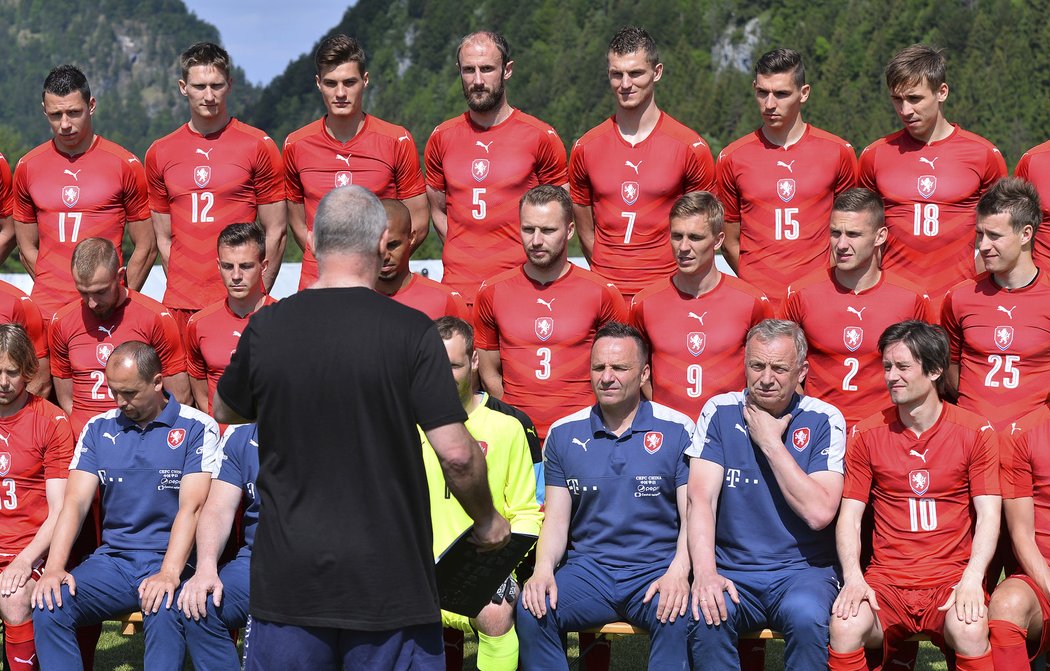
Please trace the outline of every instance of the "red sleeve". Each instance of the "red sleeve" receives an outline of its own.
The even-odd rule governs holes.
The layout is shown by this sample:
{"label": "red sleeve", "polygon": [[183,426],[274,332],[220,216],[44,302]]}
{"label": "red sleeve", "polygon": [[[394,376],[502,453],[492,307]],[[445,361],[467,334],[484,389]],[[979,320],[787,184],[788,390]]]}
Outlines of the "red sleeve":
{"label": "red sleeve", "polygon": [[613,284],[603,283],[601,306],[599,321],[599,325],[603,325],[612,321],[623,322],[627,322],[628,318],[628,311],[626,303],[620,291]]}
{"label": "red sleeve", "polygon": [[544,132],[538,146],[536,172],[539,184],[546,184],[560,186],[567,183],[568,179],[567,168],[567,156],[565,148],[560,138],[556,133]]}
{"label": "red sleeve", "polygon": [[153,211],[164,214],[170,213],[170,201],[163,174],[158,164],[156,142],[147,151],[145,157],[145,168],[147,183],[149,208]]}
{"label": "red sleeve", "polygon": [[1003,432],[1000,438],[1000,482],[1003,499],[1027,498],[1034,496],[1034,485],[1032,465],[1027,432],[1014,433],[1013,429],[1009,428]]}
{"label": "red sleeve", "polygon": [[701,138],[699,144],[690,145],[690,152],[684,178],[684,192],[702,191],[713,192],[715,188],[715,170],[714,161],[710,149],[705,141]]}
{"label": "red sleeve", "polygon": [[443,148],[442,135],[436,128],[428,140],[424,152],[424,160],[426,173],[425,178],[426,185],[434,190],[444,192],[446,187],[443,169]]}
{"label": "red sleeve", "polygon": [[997,496],[1001,494],[1000,484],[999,451],[998,436],[989,423],[988,428],[983,428],[977,431],[975,438],[971,445],[971,453],[968,466],[970,493],[971,497],[983,495],[993,495]]}
{"label": "red sleeve", "polygon": [[494,313],[493,297],[494,289],[491,285],[483,284],[476,296],[473,311],[475,342],[478,349],[489,350],[499,350],[499,335]]}
{"label": "red sleeve", "polygon": [[296,163],[297,155],[295,143],[286,143],[284,147],[283,160],[284,160],[285,192],[287,200],[294,203],[300,204],[304,203],[303,188]]}
{"label": "red sleeve", "polygon": [[458,292],[453,291],[450,294],[446,310],[447,314],[454,316],[469,322],[471,318],[470,310],[463,296]]}
{"label": "red sleeve", "polygon": [[850,146],[844,144],[840,146],[840,157],[834,190],[836,196],[847,190],[856,186],[858,177],[858,162],[855,154]]}
{"label": "red sleeve", "polygon": [[53,376],[64,379],[68,379],[72,378],[72,373],[68,356],[68,344],[61,330],[61,325],[56,315],[53,319],[48,330],[48,341],[51,359],[50,360],[50,365]]}
{"label": "red sleeve", "polygon": [[145,171],[142,164],[137,160],[127,160],[122,162],[123,170],[122,180],[123,188],[123,203],[127,221],[132,222],[150,219],[150,212],[148,200],[148,192]]}
{"label": "red sleeve", "polygon": [[644,323],[644,301],[639,301],[636,294],[630,303],[628,315],[628,323],[640,332],[648,342],[649,338],[645,330]]}
{"label": "red sleeve", "polygon": [[740,222],[740,196],[736,184],[736,176],[733,171],[730,157],[723,154],[717,164],[716,169],[716,183],[717,195],[723,206],[725,213],[725,222]]}
{"label": "red sleeve", "polygon": [[280,153],[274,142],[267,137],[259,139],[253,167],[254,187],[257,205],[269,204],[285,200],[284,166]]}
{"label": "red sleeve", "polygon": [[876,151],[870,146],[862,151],[859,160],[857,185],[878,193],[875,171],[875,167]]}
{"label": "red sleeve", "polygon": [[787,296],[786,300],[782,302],[780,309],[782,318],[786,320],[792,321],[797,324],[801,324],[803,319],[802,300],[800,291],[794,291]]}
{"label": "red sleeve", "polygon": [[186,371],[190,377],[200,380],[207,378],[206,363],[203,358],[200,348],[200,341],[198,331],[198,324],[197,320],[191,317],[187,324],[185,338],[186,360]]}
{"label": "red sleeve", "polygon": [[928,296],[924,294],[922,295],[917,294],[915,305],[914,318],[931,324],[936,322],[936,316],[931,302]]}
{"label": "red sleeve", "polygon": [[4,157],[0,154],[0,218],[4,217],[8,217],[12,215],[14,206],[14,196],[12,174],[9,165]]}
{"label": "red sleeve", "polygon": [[752,314],[751,327],[766,319],[776,318],[775,312],[771,303],[768,299],[755,298]]}
{"label": "red sleeve", "polygon": [[578,140],[569,158],[569,173],[568,177],[572,201],[576,204],[582,206],[591,206],[593,202],[593,197],[585,160],[583,147]]}
{"label": "red sleeve", "polygon": [[867,504],[871,493],[872,474],[868,450],[864,440],[864,434],[854,433],[848,440],[845,456],[845,476],[842,497],[861,501]]}
{"label": "red sleeve", "polygon": [[1031,157],[1030,156],[1030,152],[1026,152],[1020,159],[1015,167],[1014,176],[1030,181],[1029,173]]}
{"label": "red sleeve", "polygon": [[404,200],[425,193],[425,187],[417,149],[410,133],[406,130],[407,141],[397,140],[395,150],[394,180],[398,198]]}
{"label": "red sleeve", "polygon": [[186,371],[186,359],[180,334],[175,319],[165,312],[157,315],[157,317],[152,344],[160,358],[163,377],[172,376]]}
{"label": "red sleeve", "polygon": [[75,444],[70,422],[62,412],[58,410],[58,415],[50,417],[45,434],[44,457],[44,474],[46,479],[64,479],[68,477],[69,467],[72,460]]}
{"label": "red sleeve", "polygon": [[19,222],[32,223],[37,223],[36,208],[29,190],[29,180],[25,161],[20,161],[16,166],[14,174],[14,219]]}
{"label": "red sleeve", "polygon": [[1008,174],[1004,159],[1001,153],[994,148],[989,148],[984,173],[982,177],[982,192],[988,189],[997,181]]}
{"label": "red sleeve", "polygon": [[954,291],[950,290],[945,296],[943,300],[941,315],[941,324],[948,336],[950,355],[949,363],[959,363],[961,360],[961,353],[963,336],[961,327],[954,312],[953,303]]}
{"label": "red sleeve", "polygon": [[19,299],[14,310],[13,319],[26,329],[27,334],[33,344],[38,359],[49,356],[49,348],[41,314],[34,302],[27,296]]}

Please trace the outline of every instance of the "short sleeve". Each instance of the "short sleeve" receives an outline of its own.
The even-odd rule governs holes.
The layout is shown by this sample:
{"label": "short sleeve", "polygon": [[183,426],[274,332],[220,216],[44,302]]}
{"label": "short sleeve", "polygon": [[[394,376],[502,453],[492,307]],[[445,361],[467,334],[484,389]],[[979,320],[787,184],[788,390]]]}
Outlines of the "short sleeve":
{"label": "short sleeve", "polygon": [[473,322],[475,333],[475,342],[478,349],[487,350],[498,350],[500,343],[498,327],[495,316],[495,286],[483,283],[476,297],[473,312]]}
{"label": "short sleeve", "polygon": [[201,345],[198,324],[196,316],[191,317],[187,324],[185,337],[186,371],[190,377],[200,380],[207,378],[207,367],[201,349]]}
{"label": "short sleeve", "polygon": [[62,324],[56,315],[52,320],[48,333],[48,343],[51,357],[50,362],[52,375],[59,378],[68,379],[72,377],[68,351],[68,343],[63,333]]}
{"label": "short sleeve", "polygon": [[629,315],[626,303],[620,291],[612,283],[603,283],[602,288],[600,320],[600,326],[613,321],[624,322],[628,321]]}
{"label": "short sleeve", "polygon": [[568,175],[571,199],[576,204],[582,206],[591,206],[593,202],[593,196],[585,156],[585,149],[581,142],[577,141],[569,158],[569,171]]}
{"label": "short sleeve", "polygon": [[545,484],[563,488],[567,487],[563,466],[560,462],[560,447],[556,438],[557,434],[552,431],[548,436],[544,443],[543,456],[543,469]]}
{"label": "short sleeve", "polygon": [[213,478],[218,472],[222,461],[219,446],[218,425],[212,418],[200,412],[194,412],[198,418],[195,422],[192,442],[186,447],[183,471],[183,475],[202,472],[209,473]]}
{"label": "short sleeve", "polygon": [[866,433],[855,433],[850,438],[845,457],[845,473],[843,497],[861,501],[867,504],[870,497],[873,477],[868,449],[865,438]]}
{"label": "short sleeve", "polygon": [[858,176],[857,181],[858,185],[878,193],[876,174],[876,157],[877,151],[874,145],[870,145],[863,150],[860,156],[858,166]]}
{"label": "short sleeve", "polygon": [[14,195],[12,174],[9,165],[3,155],[0,153],[0,218],[8,217],[12,215],[14,207]]}
{"label": "short sleeve", "polygon": [[145,168],[147,184],[149,206],[150,210],[163,214],[170,214],[170,202],[163,172],[159,164],[157,143],[155,142],[148,149],[145,156]]}
{"label": "short sleeve", "polygon": [[560,186],[568,182],[567,161],[567,153],[561,140],[553,128],[548,128],[539,141],[536,166],[535,170],[539,184]]}
{"label": "short sleeve", "polygon": [[253,163],[253,183],[257,205],[268,204],[279,202],[285,200],[285,189],[284,166],[280,153],[274,142],[268,135],[259,139],[255,159]]}
{"label": "short sleeve", "polygon": [[1034,496],[1034,481],[1028,432],[1016,432],[1011,428],[1003,432],[1000,438],[1000,482],[1002,497],[1006,499],[1028,498]]}
{"label": "short sleeve", "polygon": [[39,309],[29,296],[20,296],[14,311],[14,321],[22,325],[34,346],[35,352],[38,359],[48,357],[50,350],[48,344],[46,332]]}
{"label": "short sleeve", "polygon": [[740,211],[740,196],[732,166],[732,155],[723,149],[716,166],[716,187],[718,197],[725,211],[725,220],[731,222],[739,222],[741,218]]}
{"label": "short sleeve", "polygon": [[293,142],[285,142],[283,155],[285,183],[285,192],[287,200],[301,205],[304,201],[303,187],[297,163],[297,145]]}
{"label": "short sleeve", "polygon": [[122,163],[123,169],[123,204],[127,221],[140,221],[149,219],[151,215],[148,202],[148,191],[145,171],[142,164],[136,158],[132,157]]}
{"label": "short sleeve", "polygon": [[30,178],[28,174],[29,168],[24,158],[17,163],[14,174],[14,199],[13,218],[17,221],[27,223],[37,223],[37,209],[30,191]]}
{"label": "short sleeve", "polygon": [[436,191],[442,192],[446,190],[443,162],[444,149],[443,134],[436,127],[428,140],[424,152],[424,161],[426,172],[425,180],[426,186]]}
{"label": "short sleeve", "polygon": [[166,377],[186,372],[186,359],[181,336],[177,324],[172,316],[168,312],[157,313],[152,343],[160,359],[162,368],[162,375]]}
{"label": "short sleeve", "polygon": [[725,450],[719,428],[719,424],[716,420],[719,406],[711,399],[704,406],[696,423],[695,436],[690,446],[686,451],[687,457],[700,458],[720,465],[725,467]]}
{"label": "short sleeve", "polygon": [[462,407],[448,361],[448,355],[434,325],[430,323],[419,338],[415,353],[409,396],[416,422],[424,431],[453,423],[465,421],[467,417]]}
{"label": "short sleeve", "polygon": [[962,328],[956,316],[954,308],[954,303],[955,289],[948,291],[943,300],[941,312],[941,324],[946,331],[949,343],[949,350],[950,362],[958,364],[961,360],[961,355],[963,340]]}
{"label": "short sleeve", "polygon": [[227,428],[218,445],[218,469],[214,476],[214,478],[241,488],[244,484],[243,467],[243,459],[248,439],[252,434],[251,425],[232,425]]}
{"label": "short sleeve", "polygon": [[705,191],[713,192],[715,188],[715,167],[709,145],[697,134],[697,141],[689,146],[683,184],[683,192]]}
{"label": "short sleeve", "polygon": [[217,393],[224,403],[232,410],[243,418],[254,421],[257,417],[257,408],[251,385],[251,360],[252,344],[255,338],[255,327],[261,316],[257,313],[243,330],[230,361],[217,384]]}
{"label": "short sleeve", "polygon": [[395,149],[394,181],[398,198],[403,200],[417,196],[426,192],[416,144],[408,131],[404,129],[404,135],[396,140]]}
{"label": "short sleeve", "polygon": [[856,156],[851,146],[847,143],[839,144],[839,160],[837,168],[834,192],[836,196],[855,186],[858,178],[858,164]]}
{"label": "short sleeve", "polygon": [[983,495],[1001,495],[998,435],[990,423],[977,431],[976,437],[972,444],[968,467],[971,497]]}
{"label": "short sleeve", "polygon": [[73,456],[75,443],[70,422],[64,413],[57,411],[55,415],[49,418],[44,437],[45,441],[43,462],[45,479],[62,479],[67,478],[70,464]]}

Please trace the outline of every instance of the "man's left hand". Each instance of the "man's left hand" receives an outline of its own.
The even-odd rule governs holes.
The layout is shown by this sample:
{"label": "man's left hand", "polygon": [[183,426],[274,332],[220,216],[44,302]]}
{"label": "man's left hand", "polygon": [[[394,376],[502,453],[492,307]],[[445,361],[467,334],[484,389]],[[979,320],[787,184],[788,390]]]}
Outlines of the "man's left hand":
{"label": "man's left hand", "polygon": [[175,593],[180,583],[178,576],[173,576],[161,571],[144,579],[138,589],[142,612],[147,613],[157,613],[162,605],[166,608],[170,608],[175,601]]}

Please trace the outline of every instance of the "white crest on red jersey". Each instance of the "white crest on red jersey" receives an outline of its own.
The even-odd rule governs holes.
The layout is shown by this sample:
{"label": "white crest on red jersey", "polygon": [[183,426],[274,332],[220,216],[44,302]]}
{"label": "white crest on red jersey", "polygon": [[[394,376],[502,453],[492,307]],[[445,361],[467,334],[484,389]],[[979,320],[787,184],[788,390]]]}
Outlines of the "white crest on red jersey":
{"label": "white crest on red jersey", "polygon": [[474,179],[479,182],[483,181],[489,174],[490,163],[488,159],[473,159],[471,167],[471,172]]}
{"label": "white crest on red jersey", "polygon": [[843,342],[845,346],[850,352],[854,352],[859,348],[863,341],[863,328],[852,326],[844,328],[843,333]]}
{"label": "white crest on red jersey", "polygon": [[173,449],[178,448],[183,442],[186,436],[186,429],[177,428],[169,430],[167,437],[167,444]]}
{"label": "white crest on red jersey", "polygon": [[994,340],[995,344],[999,349],[1004,351],[1010,347],[1014,339],[1014,329],[1012,326],[1004,325],[1002,326],[997,326],[994,331]]}
{"label": "white crest on red jersey", "polygon": [[702,332],[691,332],[687,334],[687,349],[694,357],[700,355],[704,350],[706,346],[706,335]]}
{"label": "white crest on red jersey", "polygon": [[534,330],[537,336],[542,341],[548,340],[552,335],[554,327],[554,320],[550,317],[540,317],[535,320]]}
{"label": "white crest on red jersey", "polygon": [[6,476],[10,471],[12,464],[12,458],[9,452],[0,452],[0,477]]}
{"label": "white crest on red jersey", "polygon": [[483,441],[477,441],[481,450],[483,454],[483,455],[487,456],[488,449],[488,445],[487,442]]}
{"label": "white crest on red jersey", "polygon": [[209,182],[212,174],[212,170],[210,166],[198,166],[194,168],[193,178],[194,176],[194,183],[200,188],[204,188]]}
{"label": "white crest on red jersey", "polygon": [[114,347],[111,343],[98,343],[96,347],[96,359],[102,366],[106,365]]}
{"label": "white crest on red jersey", "polygon": [[335,188],[351,185],[353,182],[352,173],[349,171],[338,171],[335,175]]}
{"label": "white crest on red jersey", "polygon": [[796,187],[795,180],[790,178],[777,180],[777,191],[778,195],[783,202],[788,202],[792,199],[796,192]]}
{"label": "white crest on red jersey", "polygon": [[795,430],[792,434],[792,447],[798,451],[803,451],[809,444],[811,435],[809,427],[803,427]]}
{"label": "white crest on red jersey", "polygon": [[643,445],[648,453],[653,454],[657,452],[662,445],[663,439],[663,432],[651,431],[645,434],[643,441]]}
{"label": "white crest on red jersey", "polygon": [[73,207],[78,203],[80,192],[79,186],[71,185],[62,187],[61,194],[63,203],[68,207]]}
{"label": "white crest on red jersey", "polygon": [[917,180],[917,189],[920,196],[927,199],[932,196],[936,189],[937,185],[937,178],[932,175],[920,175]]}
{"label": "white crest on red jersey", "polygon": [[632,205],[637,201],[640,191],[638,182],[634,181],[624,181],[621,186],[621,195],[624,202],[628,205]]}
{"label": "white crest on red jersey", "polygon": [[930,484],[930,477],[927,469],[912,470],[909,475],[909,484],[911,489],[916,495],[921,497],[928,491]]}
{"label": "white crest on red jersey", "polygon": [[206,151],[200,148],[196,148],[194,153],[202,155],[208,160],[210,160],[210,152],[215,148],[213,147],[206,150]]}

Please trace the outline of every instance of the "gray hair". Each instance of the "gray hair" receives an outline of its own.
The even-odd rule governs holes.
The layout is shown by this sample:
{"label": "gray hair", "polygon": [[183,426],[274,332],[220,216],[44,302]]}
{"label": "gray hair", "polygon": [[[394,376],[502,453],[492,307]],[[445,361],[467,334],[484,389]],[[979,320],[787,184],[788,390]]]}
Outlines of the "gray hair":
{"label": "gray hair", "polygon": [[387,226],[386,212],[379,199],[365,188],[355,185],[334,189],[321,200],[314,219],[314,253],[318,258],[328,253],[347,253],[365,255],[377,254],[379,241]]}
{"label": "gray hair", "polygon": [[749,347],[752,340],[757,339],[763,343],[767,343],[782,337],[791,339],[794,343],[796,351],[796,363],[800,368],[804,363],[808,353],[806,337],[801,327],[793,321],[777,319],[765,319],[749,329],[745,343],[745,351]]}

